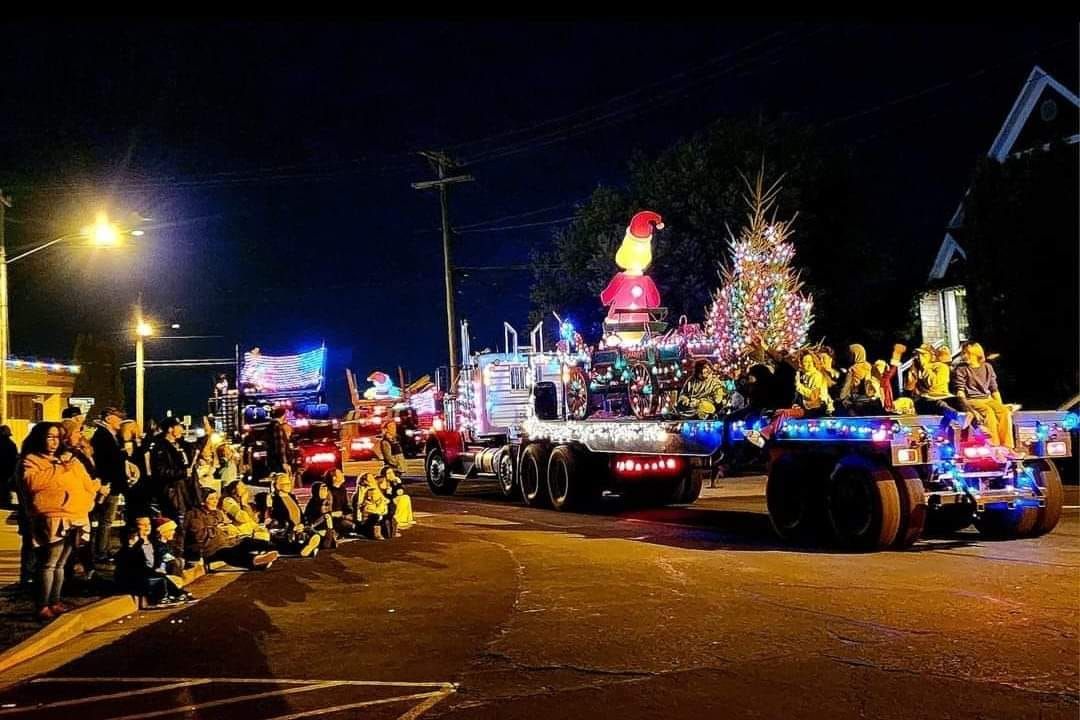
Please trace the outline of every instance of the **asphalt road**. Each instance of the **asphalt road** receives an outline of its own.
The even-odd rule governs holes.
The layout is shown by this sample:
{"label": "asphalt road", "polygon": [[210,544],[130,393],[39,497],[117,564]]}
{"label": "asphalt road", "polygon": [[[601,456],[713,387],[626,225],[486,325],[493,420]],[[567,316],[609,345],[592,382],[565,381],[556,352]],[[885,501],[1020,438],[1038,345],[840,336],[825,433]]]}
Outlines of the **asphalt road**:
{"label": "asphalt road", "polygon": [[759,480],[730,483],[692,507],[630,512],[613,507],[582,516],[522,508],[497,499],[493,484],[465,485],[455,498],[431,498],[420,485],[411,486],[421,523],[393,542],[356,541],[311,560],[284,560],[265,573],[248,573],[190,608],[119,637],[41,678],[0,692],[0,717],[95,718],[180,716],[183,707],[198,706],[189,716],[204,718],[433,718],[1076,718],[1078,713],[1080,518],[1072,507],[1055,533],[1039,539],[988,543],[973,533],[919,543],[912,551],[856,554],[783,546],[769,532]]}

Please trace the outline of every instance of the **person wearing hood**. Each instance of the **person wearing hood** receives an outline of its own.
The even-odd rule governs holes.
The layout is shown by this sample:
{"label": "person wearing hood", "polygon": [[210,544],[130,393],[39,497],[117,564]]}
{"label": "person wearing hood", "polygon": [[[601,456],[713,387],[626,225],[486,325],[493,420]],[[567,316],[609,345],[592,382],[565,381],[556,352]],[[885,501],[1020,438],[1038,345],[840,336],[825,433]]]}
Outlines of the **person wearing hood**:
{"label": "person wearing hood", "polygon": [[411,502],[411,497],[406,493],[401,479],[393,469],[385,467],[379,476],[379,488],[387,496],[390,507],[390,515],[393,521],[393,537],[400,537],[399,529],[410,527],[416,523]]}
{"label": "person wearing hood", "polygon": [[379,441],[379,453],[384,465],[393,468],[400,474],[405,473],[406,464],[398,432],[398,426],[396,420],[390,420],[383,426],[381,437]]}
{"label": "person wearing hood", "polygon": [[914,350],[913,365],[905,381],[906,388],[913,398],[916,412],[920,414],[938,414],[942,416],[942,427],[946,426],[954,420],[961,423],[961,427],[966,429],[975,418],[975,414],[964,410],[962,402],[957,400],[950,390],[950,366],[937,360],[935,349],[925,344]]}
{"label": "person wearing hood", "polygon": [[881,388],[874,375],[872,366],[867,362],[865,348],[860,344],[851,344],[849,348],[851,359],[851,365],[847,372],[839,394],[840,403],[849,415],[881,415],[884,411]]}
{"label": "person wearing hood", "polygon": [[305,508],[304,517],[305,523],[310,530],[321,538],[320,549],[331,549],[337,546],[333,518],[333,504],[328,485],[322,481],[315,481],[312,485],[310,498]]}
{"label": "person wearing hood", "polygon": [[354,500],[356,516],[362,518],[361,527],[364,534],[373,540],[381,540],[393,537],[393,529],[390,525],[391,521],[389,514],[390,509],[388,499],[379,486],[377,478],[371,473],[365,473],[360,478]]}
{"label": "person wearing hood", "polygon": [[710,362],[705,359],[699,359],[694,362],[692,373],[683,386],[677,398],[676,409],[681,417],[693,419],[704,419],[715,418],[725,402],[725,389],[722,381],[717,375]]}
{"label": "person wearing hood", "polygon": [[231,566],[251,569],[268,568],[278,558],[278,553],[272,549],[270,543],[243,536],[219,507],[220,494],[209,488],[203,488],[203,499],[201,505],[188,513],[185,537],[185,550],[189,556],[201,558],[206,563],[221,561]]}
{"label": "person wearing hood", "polygon": [[303,513],[296,497],[292,492],[293,486],[291,475],[283,472],[272,475],[273,490],[266,497],[266,508],[267,526],[270,532],[272,542],[283,552],[289,554],[296,553],[303,557],[313,557],[317,555],[322,538],[305,526]]}
{"label": "person wearing hood", "polygon": [[818,417],[832,413],[834,408],[833,402],[830,396],[826,376],[819,367],[817,354],[811,350],[805,350],[800,357],[800,370],[796,376],[795,383],[796,394],[795,403],[789,407],[777,410],[769,424],[761,430],[749,430],[745,436],[747,441],[760,448],[764,447],[787,418]]}
{"label": "person wearing hood", "polygon": [[340,469],[334,469],[326,472],[323,478],[329,490],[331,502],[331,510],[334,528],[337,535],[343,537],[355,534],[357,530],[356,516],[349,498],[344,472]]}

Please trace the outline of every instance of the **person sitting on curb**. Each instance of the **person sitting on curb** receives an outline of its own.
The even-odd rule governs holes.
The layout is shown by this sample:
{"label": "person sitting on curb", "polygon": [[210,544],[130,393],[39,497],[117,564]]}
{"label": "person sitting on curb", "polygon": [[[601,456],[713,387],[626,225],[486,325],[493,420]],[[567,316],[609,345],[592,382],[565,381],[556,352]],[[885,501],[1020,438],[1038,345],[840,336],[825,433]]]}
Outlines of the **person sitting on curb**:
{"label": "person sitting on curb", "polygon": [[378,476],[380,489],[387,498],[390,506],[390,512],[393,522],[394,537],[400,537],[398,530],[411,527],[415,522],[410,495],[406,493],[401,479],[393,469],[384,467]]}
{"label": "person sitting on curb", "polygon": [[323,479],[328,487],[331,500],[331,511],[335,532],[340,537],[347,537],[355,535],[357,531],[357,525],[356,516],[345,484],[346,480],[344,473],[341,469],[335,469],[325,472]]}
{"label": "person sitting on curb", "polygon": [[271,540],[269,530],[259,520],[260,515],[251,503],[251,495],[249,487],[241,480],[235,480],[225,485],[220,504],[222,510],[243,535],[267,542]]}
{"label": "person sitting on curb", "polygon": [[328,486],[322,481],[315,481],[312,485],[310,498],[305,508],[304,515],[305,523],[310,530],[321,537],[320,549],[332,549],[336,547],[336,536],[334,528],[333,505]]}
{"label": "person sitting on curb", "polygon": [[362,518],[361,525],[361,532],[371,539],[378,540],[388,539],[393,537],[392,519],[389,514],[390,509],[388,499],[380,488],[377,478],[371,473],[365,473],[360,478],[354,500],[356,515]]}
{"label": "person sitting on curb", "polygon": [[164,607],[194,600],[193,596],[179,587],[168,575],[169,565],[174,558],[166,544],[158,538],[154,538],[150,517],[135,518],[134,528],[130,533],[124,546],[118,554],[116,566],[116,583],[123,591],[146,599],[149,606]]}
{"label": "person sitting on curb", "polygon": [[184,517],[187,521],[185,547],[189,556],[201,558],[206,563],[221,561],[231,566],[252,569],[268,569],[278,557],[278,553],[272,549],[270,543],[243,536],[218,506],[220,494],[208,488],[203,488],[203,503]]}
{"label": "person sitting on curb", "polygon": [[322,537],[305,526],[303,514],[298,501],[292,491],[293,486],[291,476],[287,473],[276,473],[272,476],[273,490],[266,494],[266,525],[270,532],[271,540],[278,549],[287,554],[298,554],[302,557],[316,557]]}

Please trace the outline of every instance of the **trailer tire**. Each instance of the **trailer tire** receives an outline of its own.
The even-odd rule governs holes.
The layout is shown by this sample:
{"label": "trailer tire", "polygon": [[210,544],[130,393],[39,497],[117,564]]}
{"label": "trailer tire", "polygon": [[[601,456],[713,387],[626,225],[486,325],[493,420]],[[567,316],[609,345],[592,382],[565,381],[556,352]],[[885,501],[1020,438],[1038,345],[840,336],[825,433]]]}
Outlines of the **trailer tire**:
{"label": "trailer tire", "polygon": [[836,541],[842,546],[850,549],[868,551],[885,549],[895,542],[900,525],[901,507],[896,481],[888,470],[861,456],[849,455],[838,462],[829,477],[826,490],[827,515]]}
{"label": "trailer tire", "polygon": [[1036,482],[1042,492],[1046,503],[1044,507],[1038,508],[1037,517],[1035,524],[1031,532],[1032,536],[1040,536],[1053,530],[1060,520],[1064,501],[1064,492],[1060,473],[1055,463],[1049,460],[1038,460],[1032,464]]}
{"label": "trailer tire", "polygon": [[524,448],[519,469],[519,484],[523,503],[530,507],[540,507],[545,505],[548,499],[546,490],[547,482],[547,468],[549,452],[547,448],[537,443],[533,443]]}
{"label": "trailer tire", "polygon": [[429,450],[425,459],[425,477],[432,493],[436,495],[452,495],[456,491],[459,480],[453,477],[440,447],[434,447]]}
{"label": "trailer tire", "polygon": [[927,519],[927,506],[924,487],[920,478],[914,468],[906,467],[892,469],[898,492],[900,505],[900,525],[895,539],[894,547],[901,549],[909,548],[922,537]]}
{"label": "trailer tire", "polygon": [[494,463],[496,474],[502,494],[506,499],[514,499],[518,493],[518,487],[514,470],[514,466],[513,449],[511,445],[506,445],[500,451]]}
{"label": "trailer tire", "polygon": [[583,459],[570,446],[560,445],[552,451],[548,460],[546,489],[548,502],[555,510],[562,511],[576,510],[584,505],[589,497],[583,476]]}
{"label": "trailer tire", "polygon": [[801,541],[809,539],[818,529],[812,499],[812,487],[811,468],[807,458],[774,450],[770,457],[766,489],[766,497],[769,519],[775,533],[784,541]]}

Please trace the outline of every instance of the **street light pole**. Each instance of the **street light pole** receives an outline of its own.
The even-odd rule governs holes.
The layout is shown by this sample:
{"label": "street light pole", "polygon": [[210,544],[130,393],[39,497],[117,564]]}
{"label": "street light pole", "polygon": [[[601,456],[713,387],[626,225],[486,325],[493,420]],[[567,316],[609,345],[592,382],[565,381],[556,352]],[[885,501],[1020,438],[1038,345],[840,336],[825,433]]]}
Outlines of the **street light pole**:
{"label": "street light pole", "polygon": [[139,434],[146,433],[146,428],[144,423],[145,391],[145,372],[144,349],[144,339],[153,334],[153,329],[142,317],[141,305],[137,308],[136,325],[136,345],[135,350],[136,376],[135,380],[136,386],[136,422]]}
{"label": "street light pole", "polygon": [[8,358],[9,354],[8,329],[9,313],[8,308],[7,265],[5,239],[5,212],[11,205],[11,200],[0,191],[0,424],[6,423],[8,414]]}

